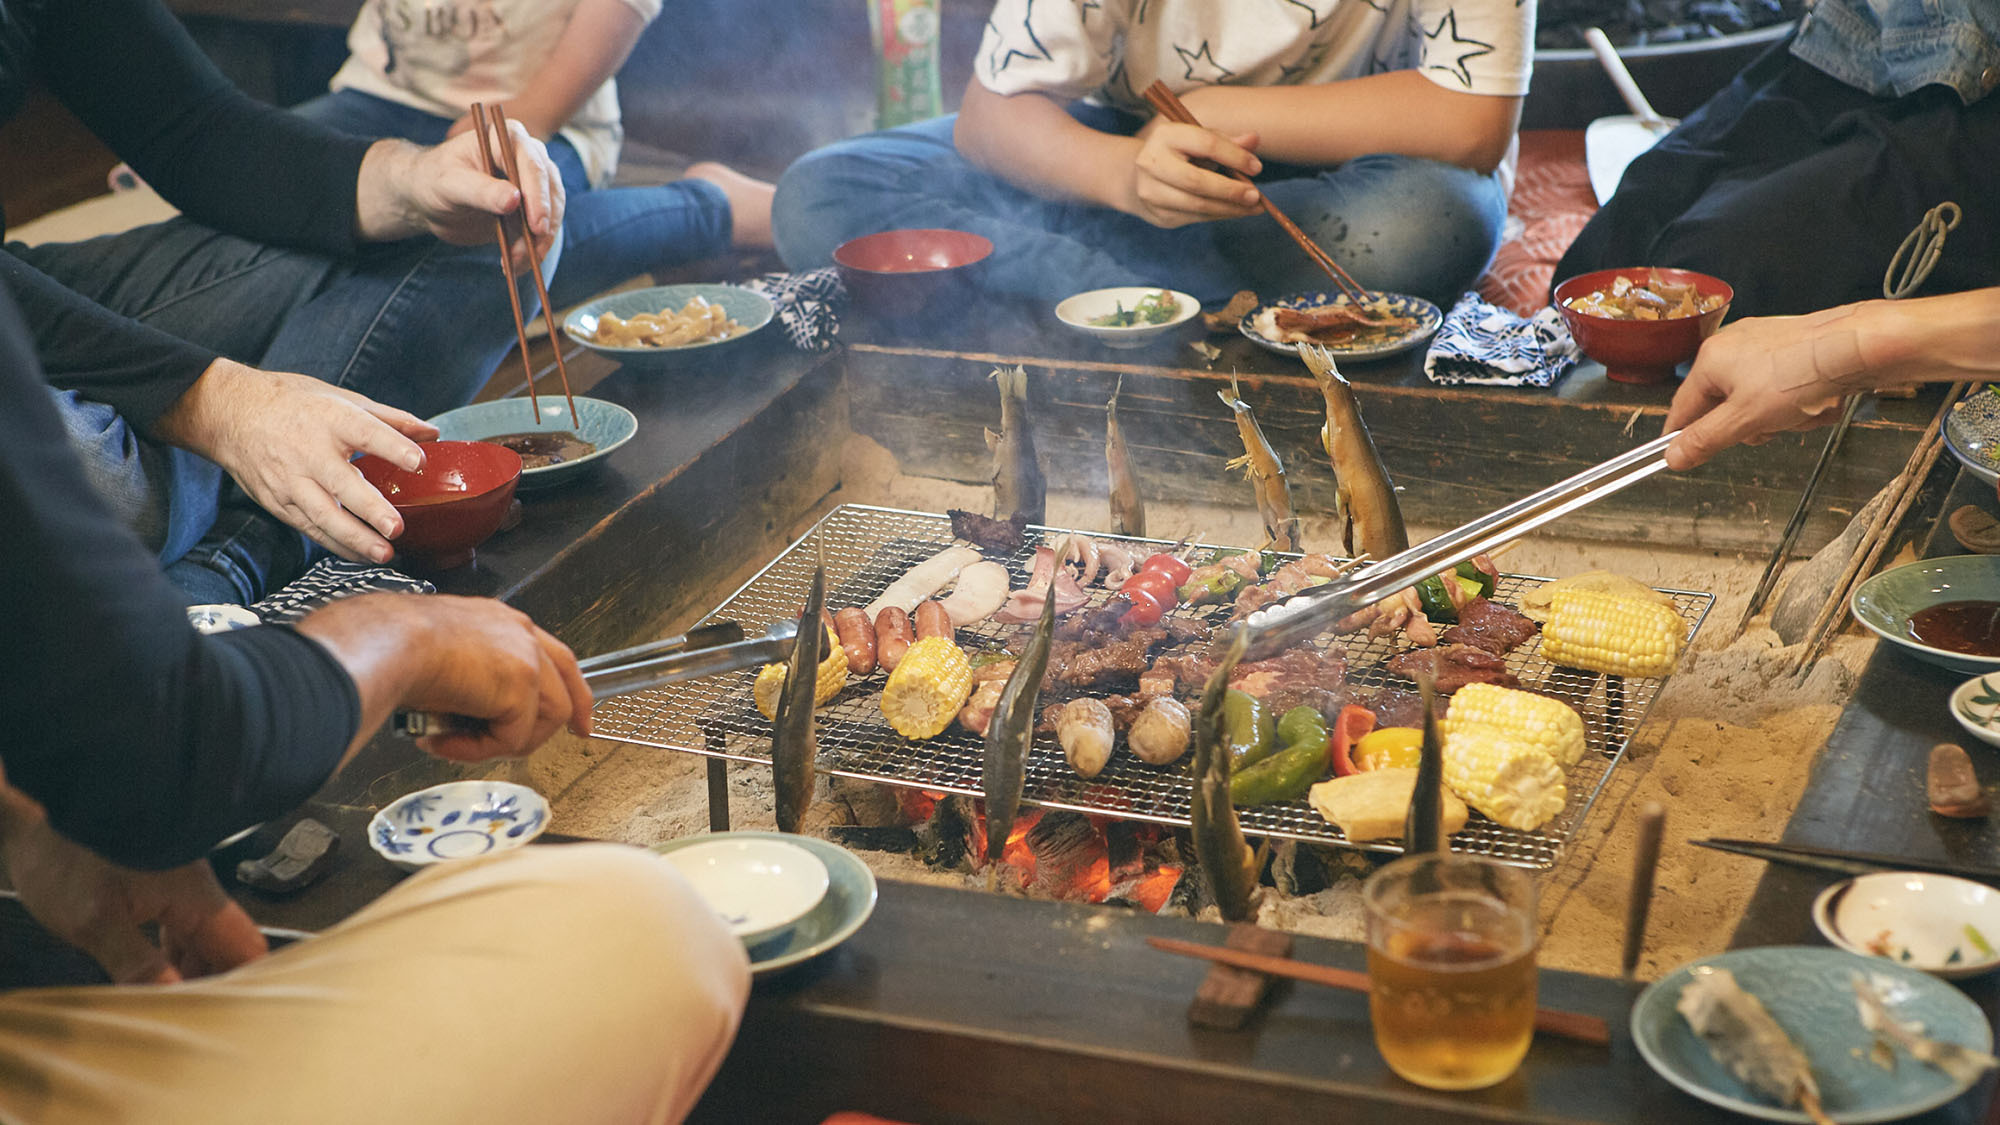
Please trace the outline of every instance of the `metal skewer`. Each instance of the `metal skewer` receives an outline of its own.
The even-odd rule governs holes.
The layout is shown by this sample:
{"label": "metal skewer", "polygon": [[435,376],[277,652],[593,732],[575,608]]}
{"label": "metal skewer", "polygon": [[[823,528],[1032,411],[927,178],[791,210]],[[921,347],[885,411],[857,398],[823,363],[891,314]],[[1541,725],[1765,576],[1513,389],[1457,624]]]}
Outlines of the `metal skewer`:
{"label": "metal skewer", "polygon": [[1264,659],[1296,643],[1308,641],[1343,617],[1409,585],[1607,497],[1666,468],[1664,452],[1679,431],[1671,432],[1480,518],[1335,581],[1308,590],[1250,614],[1239,627],[1250,631],[1246,660]]}
{"label": "metal skewer", "polygon": [[[680,681],[727,673],[784,659],[791,654],[797,635],[797,622],[783,620],[770,625],[763,636],[743,640],[741,627],[730,621],[692,631],[687,635],[592,658],[599,663],[583,671],[595,701]],[[482,721],[456,714],[420,711],[398,711],[392,722],[397,733],[413,738],[479,729]],[[615,659],[648,652],[654,654],[637,659]],[[733,629],[735,640],[727,639]]]}

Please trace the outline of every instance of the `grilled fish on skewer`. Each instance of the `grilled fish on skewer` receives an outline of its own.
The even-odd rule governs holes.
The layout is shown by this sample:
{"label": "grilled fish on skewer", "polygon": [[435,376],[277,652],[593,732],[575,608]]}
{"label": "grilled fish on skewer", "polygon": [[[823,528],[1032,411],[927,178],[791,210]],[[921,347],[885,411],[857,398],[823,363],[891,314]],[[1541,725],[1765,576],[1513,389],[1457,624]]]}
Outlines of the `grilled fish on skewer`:
{"label": "grilled fish on skewer", "polygon": [[1219,398],[1232,410],[1246,453],[1226,463],[1228,468],[1243,468],[1254,485],[1258,509],[1272,549],[1295,552],[1302,550],[1300,524],[1293,511],[1282,461],[1263,434],[1249,406],[1241,397],[1236,377],[1233,373],[1229,391],[1218,391]]}
{"label": "grilled fish on skewer", "polygon": [[992,374],[1000,389],[1001,429],[999,435],[988,429],[985,434],[987,444],[994,457],[995,516],[1003,520],[1024,517],[1028,523],[1045,523],[1046,483],[1038,462],[1028,410],[1027,376],[1022,366],[1010,368],[996,368]]}
{"label": "grilled fish on skewer", "polygon": [[1041,618],[1029,637],[986,727],[982,774],[982,787],[987,819],[987,862],[999,860],[1019,806],[1025,779],[1025,761],[1034,733],[1038,698],[1048,662],[1054,628],[1055,600],[1045,599]]}
{"label": "grilled fish on skewer", "polygon": [[1432,677],[1427,673],[1420,673],[1417,681],[1424,711],[1420,757],[1404,832],[1404,855],[1413,855],[1446,851],[1448,846],[1444,829],[1445,802],[1443,796],[1443,739],[1435,709],[1435,695]]}
{"label": "grilled fish on skewer", "polygon": [[1144,503],[1137,487],[1124,437],[1117,418],[1117,404],[1122,385],[1122,375],[1107,406],[1105,446],[1109,481],[1109,504],[1113,531],[1121,535],[1143,538],[1146,534]]}
{"label": "grilled fish on skewer", "polygon": [[1223,705],[1229,678],[1244,653],[1246,642],[1241,630],[1206,685],[1195,721],[1192,795],[1190,802],[1191,831],[1197,858],[1225,921],[1243,921],[1254,917],[1258,863],[1238,823],[1230,794],[1230,752],[1224,741]]}
{"label": "grilled fish on skewer", "polygon": [[820,622],[825,600],[825,575],[823,562],[816,567],[805,607],[800,618],[800,630],[776,709],[772,753],[775,815],[780,832],[797,833],[812,800],[816,749],[814,721],[816,671],[827,650],[828,638]]}
{"label": "grilled fish on skewer", "polygon": [[1750,1090],[1783,1106],[1800,1106],[1817,1125],[1833,1125],[1819,1104],[1819,1091],[1804,1054],[1755,996],[1741,988],[1727,969],[1701,965],[1691,971],[1691,978],[1683,987],[1675,1007],[1719,1063]]}
{"label": "grilled fish on skewer", "polygon": [[1320,435],[1336,477],[1336,512],[1341,528],[1343,545],[1348,555],[1365,554],[1383,560],[1409,548],[1408,535],[1394,490],[1378,451],[1362,419],[1351,385],[1336,368],[1329,353],[1314,345],[1301,344],[1298,351],[1321,388],[1326,408],[1326,420]]}

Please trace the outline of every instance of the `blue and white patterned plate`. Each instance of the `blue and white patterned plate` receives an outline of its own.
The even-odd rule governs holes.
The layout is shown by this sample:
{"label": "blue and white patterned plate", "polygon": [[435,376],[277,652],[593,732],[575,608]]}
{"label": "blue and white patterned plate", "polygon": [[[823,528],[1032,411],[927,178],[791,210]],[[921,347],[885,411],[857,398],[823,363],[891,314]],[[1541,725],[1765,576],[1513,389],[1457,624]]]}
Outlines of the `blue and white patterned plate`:
{"label": "blue and white patterned plate", "polygon": [[[1386,292],[1371,292],[1371,308],[1393,315],[1416,318],[1416,326],[1408,331],[1392,333],[1370,330],[1358,331],[1350,342],[1322,345],[1338,360],[1370,360],[1394,355],[1426,342],[1436,332],[1443,318],[1437,306],[1418,297]],[[1309,292],[1291,295],[1272,301],[1245,315],[1239,323],[1239,331],[1256,344],[1278,354],[1297,356],[1297,345],[1278,341],[1261,332],[1255,322],[1267,309],[1317,307],[1332,304],[1351,305],[1346,295],[1323,292]]]}
{"label": "blue and white patterned plate", "polygon": [[1945,444],[1968,470],[1990,485],[2000,485],[2000,386],[1987,385],[1956,403],[1947,418],[1944,431]]}
{"label": "blue and white patterned plate", "polygon": [[441,784],[406,795],[374,814],[367,833],[372,848],[405,871],[416,871],[431,864],[486,855],[523,846],[542,833],[550,819],[547,801],[537,792],[524,786],[500,781],[460,781]]}
{"label": "blue and white patterned plate", "polygon": [[1639,1052],[1664,1079],[1697,1098],[1739,1113],[1767,1120],[1807,1123],[1805,1112],[1777,1106],[1746,1089],[1715,1060],[1675,1008],[1683,987],[1709,967],[1729,970],[1743,989],[1755,995],[1807,1056],[1827,1114],[1844,1125],[1898,1120],[1952,1101],[1972,1085],[1901,1054],[1893,1070],[1885,1070],[1869,1058],[1875,1037],[1861,1026],[1851,979],[1856,972],[1887,981],[1883,990],[1891,1013],[1901,1021],[1919,1021],[1929,1037],[1984,1051],[1992,1050],[1992,1032],[1979,1008],[1955,988],[1928,975],[1887,960],[1819,947],[1769,947],[1738,950],[1699,960],[1670,972],[1643,991],[1632,1011],[1631,1032]]}
{"label": "blue and white patterned plate", "polygon": [[[703,283],[662,286],[626,291],[595,299],[572,310],[563,322],[564,335],[586,348],[624,364],[650,368],[679,367],[684,361],[710,358],[718,350],[733,347],[749,339],[773,320],[776,310],[771,300],[758,292],[736,285]],[[608,312],[626,319],[638,314],[680,310],[688,301],[697,297],[720,307],[745,331],[723,340],[706,340],[677,347],[611,346],[594,342],[600,316]]]}

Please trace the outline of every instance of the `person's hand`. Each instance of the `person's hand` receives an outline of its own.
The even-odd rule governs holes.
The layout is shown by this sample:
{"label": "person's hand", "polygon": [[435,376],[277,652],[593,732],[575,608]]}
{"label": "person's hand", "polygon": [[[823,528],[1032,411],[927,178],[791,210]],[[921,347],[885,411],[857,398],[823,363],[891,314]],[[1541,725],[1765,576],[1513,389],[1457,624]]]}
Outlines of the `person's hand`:
{"label": "person's hand", "polygon": [[449,127],[445,135],[446,139],[458,136],[470,130],[473,124],[472,116],[468,113],[457,118]]}
{"label": "person's hand", "polygon": [[402,517],[349,460],[357,453],[372,453],[410,471],[422,467],[423,455],[416,442],[436,438],[437,428],[410,414],[301,374],[262,371],[219,359],[162,416],[154,429],[166,440],[209,458],[224,468],[262,508],[348,559],[387,562],[394,552],[389,542],[403,531]]}
{"label": "person's hand", "polygon": [[[387,241],[427,233],[457,245],[476,245],[494,240],[493,217],[521,215],[545,254],[563,220],[565,198],[560,176],[543,145],[518,121],[509,119],[506,125],[514,143],[523,190],[518,192],[504,178],[491,174],[481,158],[477,135],[468,126],[434,147],[423,148],[398,141],[377,141],[364,158],[357,190],[357,222],[364,240]],[[510,250],[517,269],[537,266],[517,223],[509,222]],[[498,144],[490,135],[489,146]]]}
{"label": "person's hand", "polygon": [[1853,305],[1804,316],[1751,318],[1728,325],[1704,342],[1687,376],[1673,399],[1663,432],[1683,430],[1666,451],[1667,466],[1682,471],[1704,463],[1721,450],[1740,443],[1755,444],[1781,432],[1809,429],[1833,421],[1846,394],[1866,388],[1859,384],[1867,369],[1850,316]]}
{"label": "person's hand", "polygon": [[428,753],[457,762],[526,755],[566,723],[579,733],[588,733],[592,697],[570,649],[518,611],[491,599],[427,595],[371,595],[340,600],[301,620],[297,630],[321,643],[348,669],[363,697],[363,738],[396,708],[452,713],[484,721],[477,731],[428,736],[417,743]]}
{"label": "person's hand", "polygon": [[[224,971],[263,956],[268,950],[265,938],[245,912],[223,892],[206,860],[162,872],[137,871],[117,866],[54,832],[38,804],[17,790],[0,788],[0,857],[24,907],[50,932],[86,952],[119,984],[169,983]],[[161,943],[155,946],[140,927],[157,924]]]}
{"label": "person's hand", "polygon": [[1202,127],[1169,122],[1156,117],[1136,134],[1141,144],[1133,163],[1126,210],[1157,226],[1171,229],[1197,222],[1243,217],[1258,212],[1262,199],[1256,188],[1194,163],[1199,159],[1252,176],[1261,172],[1262,164],[1255,154],[1256,133],[1227,138]]}

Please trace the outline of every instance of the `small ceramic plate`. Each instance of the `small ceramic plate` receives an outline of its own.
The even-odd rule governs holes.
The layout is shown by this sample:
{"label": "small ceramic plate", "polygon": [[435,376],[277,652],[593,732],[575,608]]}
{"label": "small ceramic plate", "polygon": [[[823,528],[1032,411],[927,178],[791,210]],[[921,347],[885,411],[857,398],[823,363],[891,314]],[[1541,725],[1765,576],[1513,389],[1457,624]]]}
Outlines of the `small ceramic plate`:
{"label": "small ceramic plate", "polygon": [[1854,953],[1879,957],[1946,979],[1962,979],[2000,968],[2000,951],[1993,943],[2000,940],[2000,891],[1981,883],[1948,875],[1907,872],[1886,872],[1855,877],[1826,888],[1815,900],[1811,916],[1823,935],[1833,944]]}
{"label": "small ceramic plate", "polygon": [[753,946],[785,930],[820,902],[830,882],[825,865],[816,855],[790,840],[766,838],[711,838],[667,854],[665,859],[682,873],[735,936]]}
{"label": "small ceramic plate", "polygon": [[261,618],[252,610],[243,606],[231,604],[203,604],[187,606],[187,614],[190,624],[200,633],[219,633],[261,625]]}
{"label": "small ceramic plate", "polygon": [[[676,366],[689,359],[711,357],[717,350],[743,343],[771,323],[775,311],[771,301],[760,294],[739,286],[720,284],[684,284],[631,290],[602,297],[573,309],[563,322],[564,334],[587,349],[626,364],[638,366]],[[746,331],[730,338],[669,348],[641,346],[622,347],[602,345],[594,341],[600,316],[608,312],[625,319],[641,313],[677,312],[696,296],[719,306]]]}
{"label": "small ceramic plate", "polygon": [[1967,732],[1991,745],[2000,746],[2000,676],[1979,676],[1965,682],[1956,689],[1950,698],[1950,708],[1954,718]]}
{"label": "small ceramic plate", "polygon": [[1990,485],[2000,485],[2000,387],[1989,385],[1970,394],[1955,405],[1946,419],[1944,438],[1946,445],[1968,470]]}
{"label": "small ceramic plate", "polygon": [[1975,674],[2000,670],[2000,657],[1985,657],[1941,649],[1919,643],[1909,633],[1909,617],[1927,608],[1952,601],[2000,601],[2000,556],[1964,555],[1921,560],[1874,575],[1855,590],[1851,605],[1852,615],[1864,626],[1919,659],[1959,672]]}
{"label": "small ceramic plate", "polygon": [[407,871],[416,871],[431,864],[489,854],[523,846],[542,833],[550,817],[547,802],[539,793],[524,786],[500,781],[454,781],[407,794],[374,814],[367,831],[370,845],[393,864]]}
{"label": "small ceramic plate", "polygon": [[577,396],[575,403],[580,426],[572,418],[567,397],[543,394],[538,396],[533,407],[525,397],[475,403],[440,414],[428,420],[439,428],[441,440],[489,441],[497,437],[523,433],[572,433],[596,447],[591,453],[555,464],[523,469],[517,488],[522,491],[544,488],[573,480],[637,434],[637,417],[621,406],[598,399]]}
{"label": "small ceramic plate", "polygon": [[1808,1123],[1805,1112],[1774,1105],[1742,1086],[1710,1053],[1674,1008],[1684,985],[1709,967],[1730,970],[1739,985],[1756,996],[1808,1057],[1827,1114],[1844,1125],[1893,1121],[1945,1104],[1972,1086],[1899,1053],[1895,1068],[1887,1071],[1868,1058],[1875,1038],[1860,1023],[1851,979],[1856,971],[1883,980],[1890,1013],[1900,1020],[1921,1022],[1928,1036],[1988,1052],[1993,1036],[1980,1009],[1955,987],[1896,963],[1834,949],[1783,946],[1737,950],[1693,962],[1662,977],[1641,994],[1632,1011],[1631,1032],[1641,1054],[1660,1076],[1695,1097],[1733,1111],[1765,1120]]}
{"label": "small ceramic plate", "polygon": [[[1058,319],[1068,327],[1093,337],[1108,347],[1130,348],[1143,346],[1191,319],[1200,311],[1200,303],[1188,294],[1158,287],[1128,286],[1100,289],[1077,294],[1057,304],[1054,311]],[[1176,303],[1173,315],[1167,320],[1157,323],[1116,326],[1092,324],[1092,320],[1133,308],[1142,300],[1164,291]]]}
{"label": "small ceramic plate", "polygon": [[822,861],[828,878],[826,891],[818,904],[781,932],[748,947],[753,973],[761,977],[777,973],[833,949],[857,931],[873,911],[877,896],[876,880],[865,864],[845,848],[813,837],[767,832],[742,831],[689,837],[653,846],[653,850],[666,857],[685,849],[721,841],[742,840],[766,840],[783,842],[803,849]]}
{"label": "small ceramic plate", "polygon": [[[1372,308],[1395,315],[1414,318],[1417,326],[1405,332],[1390,333],[1374,330],[1359,331],[1349,342],[1323,345],[1337,360],[1367,360],[1392,356],[1424,343],[1433,336],[1442,322],[1442,314],[1435,304],[1414,296],[1382,292],[1370,293]],[[1302,308],[1351,303],[1345,295],[1322,292],[1309,292],[1281,298],[1246,314],[1239,323],[1239,331],[1252,341],[1272,352],[1296,356],[1298,345],[1278,341],[1263,334],[1256,326],[1256,319],[1268,308]]]}

